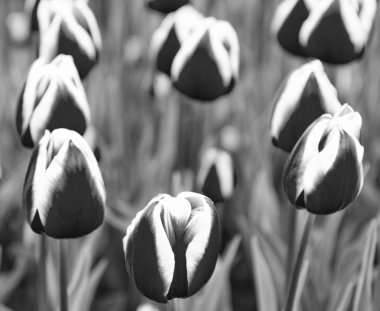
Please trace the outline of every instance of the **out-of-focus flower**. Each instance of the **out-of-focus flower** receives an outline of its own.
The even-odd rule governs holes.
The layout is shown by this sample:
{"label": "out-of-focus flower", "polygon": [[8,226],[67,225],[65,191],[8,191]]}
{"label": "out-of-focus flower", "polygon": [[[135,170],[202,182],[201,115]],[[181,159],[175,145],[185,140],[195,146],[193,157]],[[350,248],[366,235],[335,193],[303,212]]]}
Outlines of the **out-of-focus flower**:
{"label": "out-of-focus flower", "polygon": [[151,303],[148,303],[146,302],[138,306],[139,307],[135,310],[138,311],[159,311],[159,308]]}
{"label": "out-of-focus flower", "polygon": [[7,30],[12,43],[19,44],[19,45],[24,44],[28,41],[29,37],[29,21],[27,16],[24,12],[20,11],[21,12],[12,12],[7,16],[6,23]]}
{"label": "out-of-focus flower", "polygon": [[166,14],[170,13],[175,11],[181,7],[189,3],[189,0],[147,0],[147,3],[148,7],[156,11]]}
{"label": "out-of-focus flower", "polygon": [[301,56],[307,56],[303,46],[299,43],[299,35],[300,29],[303,23],[307,18],[311,10],[319,0],[315,1],[311,0],[285,0],[277,7],[272,24],[272,28],[279,43],[285,50],[293,54]]}
{"label": "out-of-focus flower", "polygon": [[39,56],[44,58],[50,61],[59,54],[67,54],[73,56],[74,62],[81,78],[86,77],[89,72],[98,60],[101,48],[101,38],[99,29],[94,14],[88,6],[85,1],[42,0],[41,0],[37,11],[40,33],[40,39]]}
{"label": "out-of-focus flower", "polygon": [[210,198],[215,203],[223,202],[232,196],[236,179],[236,175],[234,169],[232,157],[229,153],[223,150],[215,148],[208,148],[202,155],[197,179],[197,183],[203,194]]}
{"label": "out-of-focus flower", "polygon": [[214,270],[220,245],[220,230],[218,218],[213,203],[205,196],[191,192],[182,192],[175,197],[165,194],[159,195],[152,199],[144,209],[138,213],[128,228],[123,241],[127,270],[139,290],[148,298],[161,303],[176,297],[186,298],[194,294],[209,280]]}
{"label": "out-of-focus flower", "polygon": [[298,207],[303,208],[314,214],[331,214],[344,208],[357,197],[361,190],[363,183],[363,171],[362,162],[364,150],[358,140],[362,122],[361,116],[345,103],[339,112],[333,116],[326,114],[319,118],[310,125],[299,140],[289,156],[284,172],[284,189],[290,201]]}
{"label": "out-of-focus flower", "polygon": [[318,1],[308,17],[303,24],[300,30],[300,43],[304,46],[308,56],[314,57],[326,62],[338,64],[347,63],[359,58],[363,55],[365,48],[368,44],[376,13],[377,0],[329,0],[325,1]]}
{"label": "out-of-focus flower", "polygon": [[54,238],[74,238],[82,236],[91,232],[100,226],[103,221],[106,197],[105,188],[100,170],[93,153],[83,137],[73,131],[65,129],[57,129],[52,132],[46,131],[33,152],[26,176],[23,192],[23,206],[27,214],[27,219],[33,231],[37,233],[43,233]]}
{"label": "out-of-focus flower", "polygon": [[51,131],[58,128],[66,128],[77,131],[80,135],[84,133],[91,120],[90,111],[84,89],[73,61],[72,57],[67,55],[59,55],[50,63],[45,63],[45,60],[40,58],[35,61],[31,68],[19,100],[16,119],[17,129],[24,147],[32,147],[43,136],[46,129]]}
{"label": "out-of-focus flower", "polygon": [[190,5],[185,5],[175,12],[168,15],[163,21],[160,26],[153,34],[150,48],[151,54],[150,58],[154,61],[158,71],[165,73],[170,77],[171,68],[173,60],[181,45],[190,34],[195,26],[204,18],[203,15],[196,10]]}
{"label": "out-of-focus flower", "polygon": [[271,135],[273,144],[278,147],[288,152],[290,152],[307,127],[316,119],[324,113],[328,113],[333,115],[339,111],[341,107],[335,87],[331,84],[324,70],[322,63],[318,60],[314,60],[302,66],[290,74],[288,78],[283,83],[275,97],[274,106],[271,123]]}
{"label": "out-of-focus flower", "polygon": [[181,45],[173,61],[171,69],[171,76],[174,86],[182,93],[192,98],[200,100],[213,100],[230,92],[233,88],[238,78],[239,68],[240,51],[238,38],[236,33],[232,26],[226,21],[219,21],[212,17],[209,17],[199,22],[192,32]]}

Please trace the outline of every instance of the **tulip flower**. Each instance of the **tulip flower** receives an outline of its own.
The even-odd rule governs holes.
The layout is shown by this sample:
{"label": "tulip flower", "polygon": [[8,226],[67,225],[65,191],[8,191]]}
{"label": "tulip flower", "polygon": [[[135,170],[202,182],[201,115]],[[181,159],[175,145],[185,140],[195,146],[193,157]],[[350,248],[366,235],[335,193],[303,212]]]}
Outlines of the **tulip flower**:
{"label": "tulip flower", "polygon": [[127,229],[123,242],[127,270],[140,292],[150,299],[163,303],[170,299],[178,297],[183,298],[193,295],[208,281],[214,270],[218,255],[220,240],[220,231],[218,218],[213,203],[205,196],[190,192],[182,192],[175,197],[165,194],[159,195],[152,199],[144,209],[138,213]]}
{"label": "tulip flower", "polygon": [[202,190],[203,194],[210,198],[215,203],[223,202],[232,196],[236,179],[236,175],[234,171],[233,161],[231,155],[227,152],[223,150],[215,148],[208,148],[202,156],[197,180],[197,184]]}
{"label": "tulip flower", "polygon": [[300,30],[300,42],[305,48],[306,52],[309,56],[318,58],[326,62],[337,64],[347,63],[359,58],[362,56],[370,38],[371,32],[376,14],[377,0],[364,0],[360,1],[338,0],[328,0],[326,1],[319,1],[303,24]]}
{"label": "tulip flower", "polygon": [[23,192],[23,206],[26,211],[28,222],[35,233],[43,233],[54,238],[74,238],[82,236],[91,232],[100,226],[103,220],[104,214],[106,195],[102,176],[96,160],[90,148],[82,136],[73,131],[65,129],[57,129],[52,132],[46,131],[33,152],[26,176]]}
{"label": "tulip flower", "polygon": [[226,21],[219,21],[212,17],[210,17],[201,21],[181,46],[173,61],[171,69],[171,75],[174,86],[182,93],[194,99],[203,100],[213,100],[230,92],[233,88],[238,77],[239,67],[239,55],[240,51],[238,38],[236,33],[232,26]]}
{"label": "tulip flower", "polygon": [[153,10],[166,14],[170,13],[175,11],[181,7],[189,3],[189,0],[148,0],[147,3],[148,7]]}
{"label": "tulip flower", "polygon": [[158,29],[153,34],[151,42],[151,58],[156,64],[157,70],[166,73],[169,77],[173,60],[181,45],[190,34],[195,26],[204,18],[203,15],[196,10],[190,5],[185,5],[175,12],[168,15],[163,21]]}
{"label": "tulip flower", "polygon": [[320,116],[325,113],[334,114],[340,110],[341,105],[338,99],[336,90],[329,80],[323,68],[322,63],[318,60],[314,60],[302,66],[290,74],[284,82],[275,96],[273,113],[271,123],[271,135],[273,144],[278,147],[288,152],[290,152],[302,134],[311,123]]}
{"label": "tulip flower", "polygon": [[301,137],[292,151],[285,166],[283,183],[285,191],[290,201],[298,207],[303,208],[314,214],[330,214],[343,209],[359,195],[363,184],[363,171],[362,162],[364,150],[358,140],[362,122],[361,116],[345,103],[337,114],[333,116],[326,114],[319,118],[310,125]]}
{"label": "tulip flower", "polygon": [[50,63],[45,63],[44,59],[37,59],[32,65],[18,103],[16,122],[19,135],[24,146],[32,148],[43,135],[46,129],[51,131],[57,128],[66,128],[77,131],[79,134],[83,134],[90,122],[91,116],[85,92],[71,56],[63,55],[59,55]]}
{"label": "tulip flower", "polygon": [[41,0],[38,9],[37,14],[40,32],[40,37],[39,56],[51,61],[57,54],[65,54],[73,56],[74,62],[82,79],[86,76],[98,60],[101,48],[101,38],[99,29],[94,15],[85,1],[42,0]]}
{"label": "tulip flower", "polygon": [[309,15],[311,10],[319,0],[315,1],[311,0],[285,0],[277,7],[272,24],[272,28],[277,38],[280,45],[287,51],[295,55],[302,56],[307,56],[303,46],[299,43],[299,32],[302,25]]}

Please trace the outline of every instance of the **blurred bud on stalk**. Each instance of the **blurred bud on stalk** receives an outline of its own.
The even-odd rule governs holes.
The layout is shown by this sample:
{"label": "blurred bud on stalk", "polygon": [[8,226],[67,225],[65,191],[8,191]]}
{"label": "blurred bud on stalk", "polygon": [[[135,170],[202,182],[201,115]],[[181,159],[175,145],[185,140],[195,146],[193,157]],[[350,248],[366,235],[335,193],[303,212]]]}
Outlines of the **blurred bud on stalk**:
{"label": "blurred bud on stalk", "polygon": [[208,148],[202,155],[200,161],[200,165],[197,178],[197,183],[203,194],[210,198],[215,203],[223,202],[232,196],[236,183],[236,175],[231,155],[227,152],[218,148]]}
{"label": "blurred bud on stalk", "polygon": [[65,128],[73,130],[83,135],[91,121],[91,116],[89,107],[84,89],[73,61],[72,57],[67,55],[59,55],[50,63],[46,63],[44,59],[40,58],[35,61],[30,70],[19,99],[16,120],[17,130],[20,136],[22,144],[27,147],[32,148],[39,140],[43,136],[46,129],[50,131],[59,128]]}
{"label": "blurred bud on stalk", "polygon": [[93,13],[85,1],[42,0],[41,0],[37,12],[40,36],[39,56],[50,61],[59,54],[64,54],[71,55],[82,79],[87,76],[89,72],[98,61],[101,48],[101,37],[99,28],[97,22]]}
{"label": "blurred bud on stalk", "polygon": [[325,113],[334,114],[340,110],[341,106],[337,96],[337,92],[335,88],[330,82],[324,70],[322,63],[318,60],[314,60],[293,71],[283,83],[275,96],[274,105],[271,122],[271,135],[273,144],[285,151],[290,152],[302,134],[311,123],[320,116]]}
{"label": "blurred bud on stalk", "polygon": [[338,113],[333,116],[325,114],[312,123],[306,130],[292,151],[285,166],[283,183],[285,191],[291,203],[300,208],[304,208],[308,211],[315,214],[330,214],[343,209],[359,195],[363,184],[363,168],[362,164],[364,149],[358,141],[362,123],[361,115],[352,109],[349,105],[345,104]]}
{"label": "blurred bud on stalk", "polygon": [[194,99],[206,101],[214,100],[232,91],[239,75],[240,47],[237,35],[231,24],[226,21],[219,21],[212,17],[201,20],[181,45],[173,60],[171,68],[171,76],[174,87],[182,93]]}
{"label": "blurred bud on stalk", "polygon": [[156,11],[166,14],[173,12],[177,10],[181,7],[189,3],[189,0],[147,0],[146,3],[149,8]]}
{"label": "blurred bud on stalk", "polygon": [[181,192],[175,197],[165,194],[161,194],[152,199],[144,209],[138,213],[129,226],[123,241],[127,271],[141,293],[154,301],[164,303],[173,298],[185,298],[194,294],[207,283],[214,270],[218,255],[220,244],[220,231],[219,222],[214,205],[210,199],[202,195],[191,192]]}
{"label": "blurred bud on stalk", "polygon": [[23,192],[23,206],[26,211],[28,222],[35,233],[43,233],[54,238],[76,238],[87,234],[98,228],[102,224],[106,200],[106,193],[100,169],[93,153],[84,138],[74,131],[63,129],[57,129],[52,132],[46,131],[33,152],[27,172]]}

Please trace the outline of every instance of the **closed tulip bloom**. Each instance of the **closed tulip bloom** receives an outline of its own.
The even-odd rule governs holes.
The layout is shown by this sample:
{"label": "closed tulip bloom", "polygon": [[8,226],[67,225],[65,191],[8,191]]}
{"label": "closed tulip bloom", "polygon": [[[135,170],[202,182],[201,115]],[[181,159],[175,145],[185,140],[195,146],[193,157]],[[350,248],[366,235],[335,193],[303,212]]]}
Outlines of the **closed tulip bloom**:
{"label": "closed tulip bloom", "polygon": [[363,55],[365,48],[368,44],[373,26],[374,20],[376,14],[377,0],[328,0],[319,2],[317,4],[303,24],[300,30],[300,42],[305,48],[309,56],[318,58],[326,62],[337,64],[347,63],[359,58]]}
{"label": "closed tulip bloom", "polygon": [[273,31],[279,43],[286,51],[299,56],[307,56],[303,46],[299,43],[299,33],[302,25],[309,15],[309,13],[315,4],[321,0],[314,1],[312,0],[284,0],[277,8],[273,19],[272,26]]}
{"label": "closed tulip bloom", "polygon": [[23,206],[27,214],[27,219],[33,231],[37,233],[43,233],[54,238],[76,238],[87,234],[98,228],[103,221],[106,196],[104,184],[100,170],[94,155],[83,137],[73,131],[65,129],[57,129],[51,133],[47,131],[33,152],[26,176],[23,192]]}
{"label": "closed tulip bloom", "polygon": [[236,180],[236,176],[231,155],[227,152],[223,150],[215,148],[209,148],[202,155],[198,174],[197,183],[203,194],[210,198],[215,203],[223,202],[232,196]]}
{"label": "closed tulip bloom", "polygon": [[232,26],[226,21],[219,21],[212,17],[210,17],[201,21],[181,46],[173,61],[171,69],[171,75],[174,86],[182,93],[194,99],[203,100],[213,100],[230,92],[233,88],[238,78],[240,51],[238,38],[236,33]]}
{"label": "closed tulip bloom", "polygon": [[148,0],[147,3],[148,7],[152,9],[153,10],[166,14],[170,13],[175,11],[181,7],[189,3],[189,0]]}
{"label": "closed tulip bloom", "polygon": [[38,7],[37,14],[40,32],[40,39],[39,56],[51,61],[57,54],[64,54],[71,55],[78,70],[80,77],[83,79],[98,61],[101,48],[101,37],[97,22],[93,13],[85,1],[42,0]]}
{"label": "closed tulip bloom", "polygon": [[284,188],[289,200],[299,208],[304,208],[308,211],[315,214],[330,214],[343,209],[359,195],[363,184],[363,171],[362,162],[364,149],[358,141],[362,121],[361,116],[346,104],[335,116],[323,115],[310,125],[295,146],[290,155],[284,171]]}
{"label": "closed tulip bloom", "polygon": [[323,114],[328,113],[333,115],[339,111],[341,107],[335,87],[331,84],[324,70],[322,63],[318,60],[314,60],[302,66],[290,74],[284,82],[275,96],[273,112],[271,122],[271,135],[273,144],[285,151],[290,152],[307,127],[316,119]]}
{"label": "closed tulip bloom", "polygon": [[220,243],[220,230],[218,218],[213,203],[205,196],[191,192],[182,192],[175,197],[165,194],[159,195],[152,199],[144,209],[138,213],[129,226],[123,241],[127,270],[140,292],[150,299],[163,303],[170,299],[178,297],[183,298],[191,296],[207,283],[214,270],[218,255]]}
{"label": "closed tulip bloom", "polygon": [[181,45],[190,34],[197,24],[204,18],[203,15],[196,10],[190,5],[185,5],[175,12],[170,14],[164,19],[159,28],[153,33],[150,50],[151,52],[151,58],[155,64],[158,70],[170,76],[171,68],[173,60]]}
{"label": "closed tulip bloom", "polygon": [[51,131],[57,128],[66,128],[77,131],[80,134],[84,134],[88,125],[91,120],[90,111],[85,92],[77,71],[71,56],[59,55],[51,63],[47,63],[42,59],[37,59],[33,64],[30,70],[22,92],[19,99],[16,119],[17,129],[22,141],[23,145],[30,148],[34,146],[44,134],[46,129]]}

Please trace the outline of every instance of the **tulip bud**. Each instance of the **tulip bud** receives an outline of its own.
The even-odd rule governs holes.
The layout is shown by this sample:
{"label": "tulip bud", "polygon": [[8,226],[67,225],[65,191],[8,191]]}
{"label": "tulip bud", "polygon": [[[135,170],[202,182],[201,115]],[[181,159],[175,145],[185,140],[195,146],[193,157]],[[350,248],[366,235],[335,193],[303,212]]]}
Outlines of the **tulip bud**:
{"label": "tulip bud", "polygon": [[362,162],[364,150],[358,140],[362,122],[361,116],[345,103],[337,114],[333,116],[326,114],[319,118],[310,125],[299,140],[289,156],[284,173],[284,189],[290,201],[298,207],[304,208],[313,214],[331,214],[344,208],[357,197],[361,190],[363,183],[363,171]]}
{"label": "tulip bud", "polygon": [[311,123],[320,116],[325,113],[334,114],[340,110],[341,105],[338,99],[336,90],[329,80],[323,68],[322,63],[318,60],[314,60],[302,66],[290,74],[280,88],[275,97],[271,123],[271,135],[273,144],[278,147],[288,152],[290,152],[302,134]]}
{"label": "tulip bud", "polygon": [[37,233],[43,233],[54,238],[74,238],[82,236],[91,232],[99,227],[103,221],[106,196],[103,180],[98,164],[90,148],[84,139],[78,133],[65,129],[57,129],[51,133],[47,130],[32,155],[26,176],[23,192],[23,206],[27,214],[27,219],[33,231]]}
{"label": "tulip bud", "polygon": [[220,243],[220,230],[218,218],[213,203],[205,196],[190,192],[182,192],[175,197],[165,194],[159,195],[152,199],[144,209],[138,213],[127,229],[126,235],[123,240],[127,271],[142,294],[155,301],[163,303],[170,299],[177,297],[183,298],[191,296],[207,283],[214,270],[218,255]]}
{"label": "tulip bud", "polygon": [[39,56],[51,61],[57,54],[65,54],[73,56],[74,62],[82,79],[86,76],[98,60],[101,48],[101,40],[100,31],[93,13],[85,1],[42,0],[38,7],[37,14],[40,32],[40,39]]}
{"label": "tulip bud", "polygon": [[171,69],[171,76],[173,81],[173,85],[182,93],[192,98],[200,100],[213,100],[230,92],[233,88],[238,77],[239,67],[239,55],[240,51],[238,38],[236,32],[228,22],[224,21],[217,21],[213,16],[200,21],[189,37],[184,41],[174,59]]}
{"label": "tulip bud", "polygon": [[197,11],[190,5],[185,5],[175,12],[168,15],[163,21],[158,29],[154,33],[152,37],[150,50],[151,52],[151,58],[156,64],[157,70],[158,70],[170,76],[170,73],[173,60],[178,51],[180,46],[191,33],[193,28],[204,18],[202,14]]}
{"label": "tulip bud", "polygon": [[326,62],[337,64],[347,63],[359,58],[363,55],[365,48],[368,44],[376,13],[377,0],[350,1],[344,0],[329,0],[325,1],[317,1],[316,5],[300,29],[300,43],[304,46],[306,51],[309,56],[318,58]]}
{"label": "tulip bud", "polygon": [[17,129],[23,145],[31,148],[43,136],[46,129],[50,131],[59,128],[67,128],[83,134],[91,121],[90,112],[85,92],[71,56],[59,55],[51,63],[47,64],[41,58],[36,60],[32,65],[22,92],[19,99],[16,119]]}
{"label": "tulip bud", "polygon": [[201,160],[197,181],[198,186],[202,189],[202,193],[211,199],[215,203],[223,202],[231,197],[236,183],[236,176],[231,155],[225,151],[214,148],[209,148],[203,153]]}
{"label": "tulip bud", "polygon": [[153,10],[166,14],[170,13],[175,11],[181,7],[189,3],[189,0],[148,0],[147,3],[148,7]]}
{"label": "tulip bud", "polygon": [[280,45],[287,51],[293,54],[300,56],[307,56],[303,46],[299,43],[299,32],[302,25],[308,16],[315,3],[313,0],[284,0],[277,8],[273,19],[272,26],[273,31],[275,34]]}

